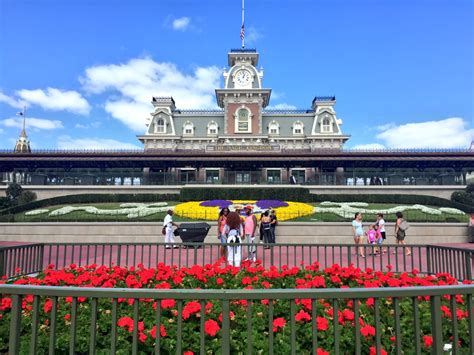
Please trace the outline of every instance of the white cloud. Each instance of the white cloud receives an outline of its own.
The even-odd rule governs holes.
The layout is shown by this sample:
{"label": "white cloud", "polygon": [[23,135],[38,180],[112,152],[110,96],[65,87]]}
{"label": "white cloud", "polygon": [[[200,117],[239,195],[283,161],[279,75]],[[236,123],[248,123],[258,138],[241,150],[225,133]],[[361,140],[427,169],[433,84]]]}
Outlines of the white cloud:
{"label": "white cloud", "polygon": [[[52,120],[28,117],[26,121],[26,129],[33,128],[43,130],[51,130],[64,128],[62,122],[58,120]],[[23,120],[20,118],[6,118],[8,119],[0,120],[0,124],[6,127],[10,127],[21,128],[23,127]]]}
{"label": "white cloud", "polygon": [[1,135],[4,131],[1,127],[0,129],[0,133]]}
{"label": "white cloud", "polygon": [[256,28],[251,26],[251,27],[245,29],[245,41],[246,45],[255,45],[258,40],[262,38],[263,38],[263,34],[256,29]]}
{"label": "white cloud", "polygon": [[268,106],[267,109],[270,110],[295,110],[296,108],[296,106],[289,104],[285,103],[281,103],[272,106]]}
{"label": "white cloud", "polygon": [[75,128],[82,129],[87,129],[94,128],[92,129],[99,128],[101,126],[101,122],[99,121],[95,121],[95,122],[84,124],[79,124],[79,123],[75,125]]}
{"label": "white cloud", "polygon": [[172,22],[172,27],[174,30],[185,31],[189,28],[190,22],[190,18],[188,17],[183,17],[175,19]]}
{"label": "white cloud", "polygon": [[383,140],[387,147],[394,148],[468,148],[474,138],[474,129],[468,127],[468,124],[462,118],[454,117],[436,121],[429,121],[417,123],[409,123],[398,126],[389,127],[379,133],[376,138]]}
{"label": "white cloud", "polygon": [[4,94],[5,93],[0,92],[0,102],[6,103],[8,105],[15,108],[22,109],[27,104],[24,101],[15,99],[9,96]]}
{"label": "white cloud", "polygon": [[382,150],[387,148],[384,145],[376,143],[371,143],[369,144],[363,144],[354,146],[352,149],[357,150],[364,150],[368,151],[377,150]]}
{"label": "white cloud", "polygon": [[113,139],[91,138],[73,138],[69,136],[59,136],[57,143],[57,148],[60,149],[70,150],[74,149],[79,150],[127,150],[142,149],[142,147],[137,146],[133,144],[121,142]]}
{"label": "white cloud", "polygon": [[56,111],[67,111],[79,114],[86,115],[90,112],[91,108],[88,102],[83,98],[81,94],[75,91],[66,91],[49,87],[45,90],[40,89],[32,90],[23,89],[16,92],[19,97],[30,104],[38,105],[44,109]]}
{"label": "white cloud", "polygon": [[150,58],[135,58],[124,64],[101,65],[87,68],[84,77],[80,79],[84,89],[90,93],[97,94],[106,93],[110,94],[105,104],[105,110],[113,117],[119,120],[135,131],[142,133],[145,129],[145,119],[153,109],[151,102],[152,96],[173,96],[178,107],[183,109],[190,108],[203,109],[216,108],[214,89],[220,85],[221,70],[215,66],[209,67],[198,67],[190,74],[186,74],[181,71],[172,63],[156,62]]}

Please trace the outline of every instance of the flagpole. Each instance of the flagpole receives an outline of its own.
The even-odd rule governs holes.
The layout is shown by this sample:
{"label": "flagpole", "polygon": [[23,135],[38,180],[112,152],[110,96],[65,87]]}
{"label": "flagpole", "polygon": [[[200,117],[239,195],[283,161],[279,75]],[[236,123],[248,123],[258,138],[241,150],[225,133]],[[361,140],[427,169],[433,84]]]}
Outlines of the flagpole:
{"label": "flagpole", "polygon": [[[242,29],[244,29],[244,0],[242,0]],[[245,46],[245,37],[243,36],[241,36],[242,42],[242,48],[246,47]]]}

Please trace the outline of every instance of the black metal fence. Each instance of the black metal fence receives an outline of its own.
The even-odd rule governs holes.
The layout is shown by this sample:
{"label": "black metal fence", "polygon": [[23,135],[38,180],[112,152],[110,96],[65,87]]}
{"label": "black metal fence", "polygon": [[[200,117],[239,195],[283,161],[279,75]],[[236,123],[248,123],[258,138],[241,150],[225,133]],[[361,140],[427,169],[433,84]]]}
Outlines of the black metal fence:
{"label": "black metal fence", "polygon": [[[451,345],[454,354],[472,354],[474,350],[474,324],[473,301],[474,285],[401,288],[355,289],[243,290],[174,290],[112,289],[65,287],[46,287],[11,285],[0,285],[0,293],[12,297],[8,345],[3,343],[3,348],[11,354],[26,353],[34,354],[62,352],[95,354],[99,352],[115,354],[119,350],[134,354],[145,353],[139,339],[140,324],[155,324],[156,338],[147,353],[168,353],[161,348],[166,339],[159,332],[164,321],[175,331],[172,347],[176,354],[183,354],[191,342],[199,344],[200,354],[208,353],[210,346],[213,352],[225,354],[235,353],[237,347],[243,353],[289,353],[316,354],[320,341],[331,339],[330,346],[334,354],[347,353],[349,347],[353,354],[368,353],[368,348],[371,344],[376,354],[382,354],[382,343],[387,350],[387,334],[392,337],[393,354],[419,354],[428,352],[423,334],[431,334],[431,354],[442,354],[445,344]],[[212,301],[218,303],[222,311],[221,326],[213,343],[205,333],[206,312],[202,312],[191,331],[188,323],[183,316],[185,301],[195,300],[200,303],[200,309],[204,309],[206,302]],[[333,309],[334,315],[349,305],[355,321],[342,325],[337,316],[329,320],[328,331],[320,332],[317,325],[317,303],[322,300]],[[311,301],[311,327],[303,329],[295,319],[297,307],[295,302],[301,298]],[[285,337],[275,332],[275,314],[285,301],[289,328]],[[176,299],[177,312],[172,323],[163,316],[164,311],[159,300]],[[467,305],[467,319],[457,320],[455,297],[463,297]],[[366,322],[370,321],[374,329],[369,342],[361,333],[360,317],[363,313]],[[119,317],[124,311],[127,306],[127,314],[131,314],[128,334],[118,327]],[[247,301],[239,320],[232,319],[231,306],[243,300]],[[254,310],[262,300],[268,300],[268,309],[255,317]],[[31,310],[27,312],[22,311],[23,298],[27,295],[33,299]],[[66,306],[70,316],[66,326],[57,312]],[[45,298],[52,302],[51,310],[46,316],[42,310]],[[373,299],[373,308],[369,311],[363,307],[367,299]],[[449,296],[449,317],[441,306]],[[147,300],[156,301],[156,310],[152,311]],[[130,301],[124,306],[119,303],[119,298],[125,298]],[[66,305],[64,301],[65,297],[71,297],[72,301]],[[236,333],[231,330],[238,326],[243,332]],[[79,339],[83,349],[78,349]],[[390,326],[384,323],[390,318]],[[143,315],[146,310],[149,318]],[[392,316],[387,318],[386,311]],[[287,343],[282,345],[283,338]]]}
{"label": "black metal fence", "polygon": [[[284,265],[291,267],[311,264],[317,261],[323,269],[337,263],[341,266],[353,265],[363,269],[371,268],[376,271],[410,272],[415,269],[424,274],[432,274],[440,272],[448,272],[459,280],[472,280],[474,267],[474,249],[459,248],[433,245],[384,245],[380,248],[369,245],[356,246],[351,244],[247,244],[242,244],[243,253],[242,258],[255,257],[264,267],[275,266],[280,268]],[[164,243],[42,243],[4,247],[0,247],[0,276],[12,277],[16,275],[36,273],[41,271],[51,264],[56,268],[62,268],[74,264],[80,266],[94,264],[109,266],[135,266],[140,263],[147,267],[153,267],[161,262],[179,267],[197,265],[213,264],[219,261],[221,244],[217,243],[168,244]]]}

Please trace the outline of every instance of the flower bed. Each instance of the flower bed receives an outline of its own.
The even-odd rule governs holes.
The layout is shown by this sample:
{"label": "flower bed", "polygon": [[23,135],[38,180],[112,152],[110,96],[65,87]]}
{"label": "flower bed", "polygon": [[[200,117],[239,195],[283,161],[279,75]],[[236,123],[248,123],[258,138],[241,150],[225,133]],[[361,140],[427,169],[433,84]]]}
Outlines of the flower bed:
{"label": "flower bed", "polygon": [[[352,266],[343,268],[338,265],[322,270],[315,264],[299,268],[266,269],[260,266],[244,265],[241,269],[217,264],[178,269],[161,264],[154,268],[148,269],[141,266],[134,268],[96,266],[78,267],[73,265],[62,270],[54,270],[52,266],[36,277],[23,277],[8,283],[26,285],[69,286],[113,288],[188,289],[295,289],[363,287],[368,288],[455,285],[459,282],[446,273],[429,276],[419,276],[415,270],[411,273],[375,272],[369,269],[363,271]],[[375,339],[374,299],[360,300],[359,319],[355,319],[352,300],[338,300],[339,310],[334,315],[333,304],[327,300],[319,299],[316,303],[315,318],[312,317],[313,303],[306,299],[297,299],[295,313],[297,354],[310,354],[312,325],[315,321],[318,332],[319,354],[328,354],[334,345],[333,330],[333,320],[336,316],[340,329],[340,353],[354,353],[354,322],[360,322],[362,353],[375,353]],[[220,301],[206,301],[203,309],[197,300],[184,301],[181,318],[183,323],[183,351],[188,354],[199,353],[199,330],[201,318],[205,319],[204,327],[206,353],[219,353],[221,344],[219,339],[222,331],[222,310]],[[151,353],[157,336],[159,333],[162,353],[175,353],[178,316],[178,306],[175,299],[161,300],[161,326],[158,332],[155,326],[157,301],[150,299],[140,299],[138,324],[139,346],[140,353]],[[451,315],[450,296],[442,296],[441,307],[443,318],[443,340],[451,339],[451,316],[457,319],[460,346],[466,350],[468,345],[468,315],[466,298],[458,295],[454,299],[455,313]],[[274,300],[273,305],[273,320],[274,352],[280,354],[289,353],[290,335],[290,306],[288,301]],[[230,306],[231,353],[245,353],[247,345],[245,339],[247,332],[247,300],[234,300]],[[133,314],[134,299],[119,298],[117,313],[118,339],[117,348],[120,354],[131,354],[132,334],[134,329]],[[252,333],[254,349],[260,353],[268,353],[268,333],[269,299],[252,303]],[[57,353],[67,353],[69,347],[72,297],[58,298],[57,319]],[[78,297],[76,349],[77,353],[87,353],[89,346],[88,337],[90,330],[91,304],[89,299]],[[106,353],[110,347],[111,319],[111,299],[100,299],[98,304],[97,353]],[[394,351],[394,308],[392,299],[382,299],[379,307],[383,353]],[[413,353],[413,306],[411,300],[402,298],[399,303],[401,311],[401,341],[405,353]],[[40,304],[38,353],[46,353],[49,343],[50,319],[53,303],[51,299],[42,298]],[[419,297],[420,330],[424,353],[429,353],[432,340],[428,297]],[[10,297],[2,297],[0,309],[0,352],[5,352],[8,343],[11,305]],[[21,354],[28,350],[33,296],[25,296],[22,303],[23,313],[21,344]]]}
{"label": "flower bed", "polygon": [[277,217],[280,221],[288,220],[313,214],[314,207],[308,204],[297,202],[292,202],[276,200],[209,200],[207,201],[195,201],[183,203],[176,206],[174,210],[178,216],[194,219],[205,220],[217,220],[220,209],[227,207],[233,212],[236,208],[242,208],[247,205],[252,205],[254,213],[258,219],[264,210],[275,209]]}

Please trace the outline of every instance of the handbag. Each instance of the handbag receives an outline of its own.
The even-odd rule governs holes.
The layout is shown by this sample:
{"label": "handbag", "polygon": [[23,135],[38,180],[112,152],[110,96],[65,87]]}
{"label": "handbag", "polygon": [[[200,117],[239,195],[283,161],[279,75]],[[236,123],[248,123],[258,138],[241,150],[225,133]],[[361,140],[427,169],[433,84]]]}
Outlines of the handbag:
{"label": "handbag", "polygon": [[163,234],[161,235],[166,235],[166,226],[163,226],[162,229],[161,233]]}
{"label": "handbag", "polygon": [[400,222],[399,227],[399,229],[403,231],[404,232],[410,227],[409,223],[405,220],[404,219]]}

